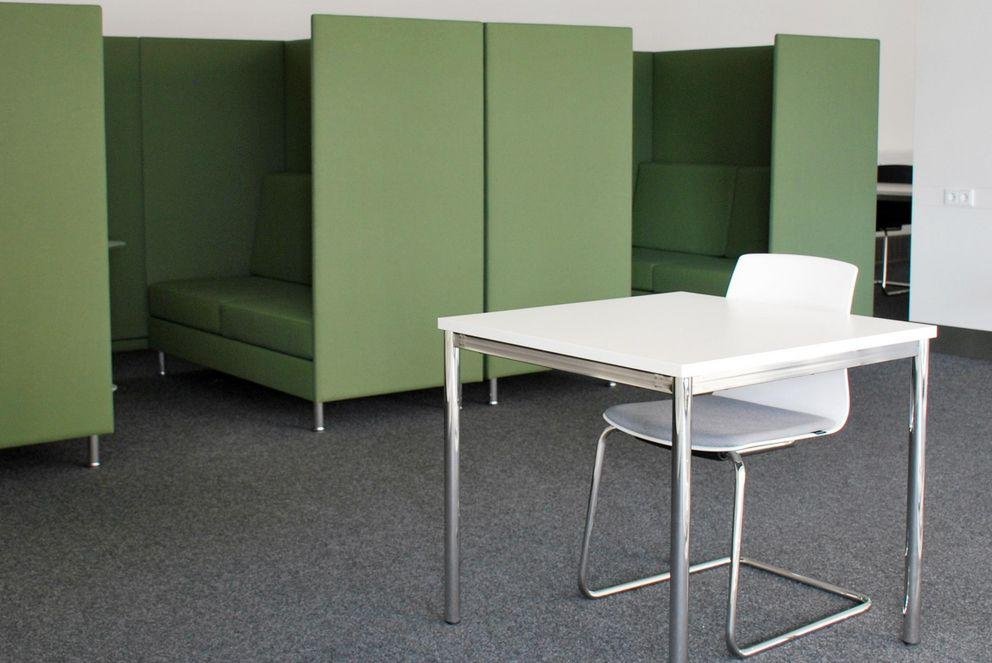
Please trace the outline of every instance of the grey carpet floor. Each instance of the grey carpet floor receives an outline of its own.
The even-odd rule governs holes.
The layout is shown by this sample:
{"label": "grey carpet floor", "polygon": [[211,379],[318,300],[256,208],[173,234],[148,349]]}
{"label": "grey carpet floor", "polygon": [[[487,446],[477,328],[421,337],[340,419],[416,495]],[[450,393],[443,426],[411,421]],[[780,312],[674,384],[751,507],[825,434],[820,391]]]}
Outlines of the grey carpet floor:
{"label": "grey carpet floor", "polygon": [[[442,622],[442,412],[439,389],[327,404],[327,432],[311,433],[309,404],[240,380],[173,362],[165,379],[154,375],[154,354],[139,351],[115,357],[117,431],[104,439],[103,468],[84,469],[85,443],[78,440],[0,451],[0,658],[4,661],[347,661],[660,660],[667,650],[668,590],[663,585],[596,602],[581,598],[576,587],[576,568],[591,466],[603,409],[615,403],[651,398],[648,393],[561,374],[542,374],[502,380],[500,406],[486,406],[484,385],[467,385],[463,422],[463,623],[453,627]],[[762,656],[761,661],[992,661],[992,591],[987,562],[992,543],[992,448],[990,441],[992,363],[935,354],[932,373],[923,643],[911,648],[899,642],[904,528],[909,369],[908,362],[852,370],[853,412],[847,428],[832,437],[752,459],[745,553],[864,591],[876,602],[870,613]],[[668,453],[627,439],[611,446],[591,570],[598,583],[659,571],[667,563]],[[741,634],[753,639],[819,616],[844,603],[759,572],[744,572]],[[728,548],[732,481],[730,464],[698,459],[694,461],[693,558],[722,556]],[[729,660],[723,641],[726,569],[692,578],[690,644],[693,660]]]}

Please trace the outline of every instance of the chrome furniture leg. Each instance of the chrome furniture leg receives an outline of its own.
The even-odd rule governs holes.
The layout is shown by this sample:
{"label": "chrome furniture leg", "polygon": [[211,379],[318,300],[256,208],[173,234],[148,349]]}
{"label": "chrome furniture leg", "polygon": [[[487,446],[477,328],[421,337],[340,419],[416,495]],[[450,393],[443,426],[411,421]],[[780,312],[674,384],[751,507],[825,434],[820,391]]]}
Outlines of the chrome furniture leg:
{"label": "chrome furniture leg", "polygon": [[89,458],[88,467],[95,468],[100,466],[99,449],[99,435],[91,435],[89,438]]}
{"label": "chrome furniture leg", "polygon": [[494,406],[498,404],[498,382],[497,378],[489,378],[489,405]]}
{"label": "chrome furniture leg", "polygon": [[459,368],[460,358],[459,349],[454,343],[454,334],[449,331],[444,331],[444,362],[446,411],[445,434],[445,621],[450,624],[457,624],[460,620],[460,562],[459,539],[459,451],[460,415],[459,396],[460,372]]}
{"label": "chrome furniture leg", "polygon": [[[729,649],[737,656],[746,658],[784,644],[802,636],[863,613],[872,607],[868,597],[836,585],[792,572],[783,568],[741,556],[746,484],[746,471],[741,455],[728,453],[728,459],[733,463],[735,472],[733,524],[731,555],[688,566],[688,573],[692,574],[730,565],[730,572],[727,611],[726,640]],[[750,645],[738,645],[736,634],[736,625],[740,579],[740,568],[742,564],[855,601],[853,606],[798,628]],[[589,552],[607,439],[616,428],[606,427],[599,439],[580,558],[579,587],[583,595],[592,600],[668,581],[673,577],[671,571],[599,589],[590,588],[587,580]]]}
{"label": "chrome furniture leg", "polygon": [[615,388],[617,385],[617,383],[613,381],[609,381],[606,385],[610,388]]}
{"label": "chrome furniture leg", "polygon": [[162,376],[166,375],[165,360],[165,353],[162,351],[158,351],[157,355],[158,357],[158,375]]}
{"label": "chrome furniture leg", "polygon": [[674,382],[672,405],[673,410],[671,476],[671,533],[670,552],[671,574],[669,640],[669,659],[671,663],[688,663],[688,616],[690,520],[691,480],[691,410],[693,383],[692,378],[676,378]]}
{"label": "chrome furniture leg", "polygon": [[324,425],[324,413],[323,402],[315,401],[313,403],[314,429],[315,432],[321,432],[325,430]]}
{"label": "chrome furniture leg", "polygon": [[906,537],[904,618],[902,638],[906,644],[918,644],[920,640],[921,612],[921,577],[923,534],[925,478],[925,454],[929,360],[929,341],[919,341],[918,352],[913,362],[912,379],[913,396],[909,432],[909,452],[907,498],[907,526]]}
{"label": "chrome furniture leg", "polygon": [[[875,283],[881,285],[884,294],[889,295],[896,295],[905,294],[910,286],[910,284],[906,282],[889,281],[888,274],[889,235],[888,230],[883,230],[882,265],[882,274],[881,279],[875,281]],[[901,287],[897,290],[888,290],[889,284]]]}

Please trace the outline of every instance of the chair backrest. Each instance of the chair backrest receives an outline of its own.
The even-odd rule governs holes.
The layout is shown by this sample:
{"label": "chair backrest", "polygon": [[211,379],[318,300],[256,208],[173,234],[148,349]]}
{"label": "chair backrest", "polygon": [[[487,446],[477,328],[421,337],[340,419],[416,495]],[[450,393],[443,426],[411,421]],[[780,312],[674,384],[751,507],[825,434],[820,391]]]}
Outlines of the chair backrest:
{"label": "chair backrest", "polygon": [[[785,254],[747,254],[739,258],[728,289],[727,298],[805,307],[850,314],[858,270],[856,266],[840,261],[817,257]],[[721,391],[719,395],[757,403],[820,415],[836,421],[839,428],[845,423],[849,412],[849,389],[846,369],[825,373]]]}
{"label": "chair backrest", "polygon": [[256,224],[249,271],[252,275],[308,285],[312,282],[312,226],[311,175],[299,173],[275,173],[264,176],[262,184],[261,208]]}

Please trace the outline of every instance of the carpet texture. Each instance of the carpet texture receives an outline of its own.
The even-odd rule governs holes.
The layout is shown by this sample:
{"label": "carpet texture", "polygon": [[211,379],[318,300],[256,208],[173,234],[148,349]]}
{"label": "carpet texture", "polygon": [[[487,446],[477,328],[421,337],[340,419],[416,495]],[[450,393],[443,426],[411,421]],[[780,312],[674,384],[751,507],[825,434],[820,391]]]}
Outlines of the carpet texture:
{"label": "carpet texture", "polygon": [[[154,353],[138,352],[115,356],[117,431],[103,440],[103,467],[85,469],[86,441],[76,440],[0,451],[0,661],[504,661],[656,661],[667,656],[668,589],[662,585],[598,601],[584,600],[577,591],[577,562],[591,467],[605,407],[651,397],[643,391],[550,372],[502,380],[498,407],[487,406],[485,385],[466,385],[462,421],[463,622],[455,627],[442,622],[442,411],[440,389],[326,404],[327,432],[312,433],[310,404],[256,385],[170,360],[167,377],[156,376]],[[935,354],[932,367],[922,644],[911,648],[900,642],[909,378],[909,361],[852,370],[852,417],[842,433],[750,460],[744,553],[868,593],[876,603],[869,613],[761,656],[760,661],[992,661],[991,588],[985,563],[992,544],[992,447],[989,443],[992,363]],[[669,452],[617,435],[608,452],[591,566],[592,581],[600,585],[667,567]],[[740,635],[749,641],[819,616],[845,602],[757,571],[744,571]],[[694,458],[692,559],[726,555],[730,537],[732,472],[730,464]],[[693,661],[731,660],[723,642],[727,570],[694,575],[691,585],[690,644]]]}

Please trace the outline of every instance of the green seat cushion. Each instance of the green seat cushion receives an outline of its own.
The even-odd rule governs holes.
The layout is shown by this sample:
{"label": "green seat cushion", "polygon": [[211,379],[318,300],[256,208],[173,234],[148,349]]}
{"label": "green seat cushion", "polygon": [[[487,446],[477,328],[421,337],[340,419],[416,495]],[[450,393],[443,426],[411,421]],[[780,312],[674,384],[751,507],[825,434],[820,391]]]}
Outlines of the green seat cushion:
{"label": "green seat cushion", "polygon": [[309,174],[291,173],[268,174],[263,178],[261,208],[256,225],[250,265],[250,270],[253,275],[307,285],[312,282],[312,209],[311,178]]}
{"label": "green seat cushion", "polygon": [[638,167],[633,209],[633,246],[722,257],[727,245],[727,232],[732,207],[736,170],[735,166],[686,164],[642,163]]}
{"label": "green seat cushion", "polygon": [[666,252],[662,260],[654,265],[652,279],[652,290],[657,293],[680,291],[684,291],[721,296],[725,296],[737,259],[672,252]]}
{"label": "green seat cushion", "polygon": [[667,252],[661,250],[638,247],[634,247],[632,257],[632,278],[631,285],[634,290],[651,291],[653,286],[652,282],[654,265],[662,261]]}
{"label": "green seat cushion", "polygon": [[149,285],[149,308],[150,316],[214,333],[221,333],[221,304],[244,299],[264,296],[281,297],[290,297],[295,289],[306,287],[277,280],[248,276],[236,277],[176,280]]}
{"label": "green seat cushion", "polygon": [[769,239],[770,189],[770,171],[768,167],[751,166],[737,168],[734,196],[727,237],[726,256],[737,257],[746,253],[763,253],[768,251]]}
{"label": "green seat cushion", "polygon": [[311,287],[295,284],[295,289],[287,296],[262,295],[226,303],[221,306],[221,333],[226,337],[286,354],[306,359],[313,359],[313,313]]}

